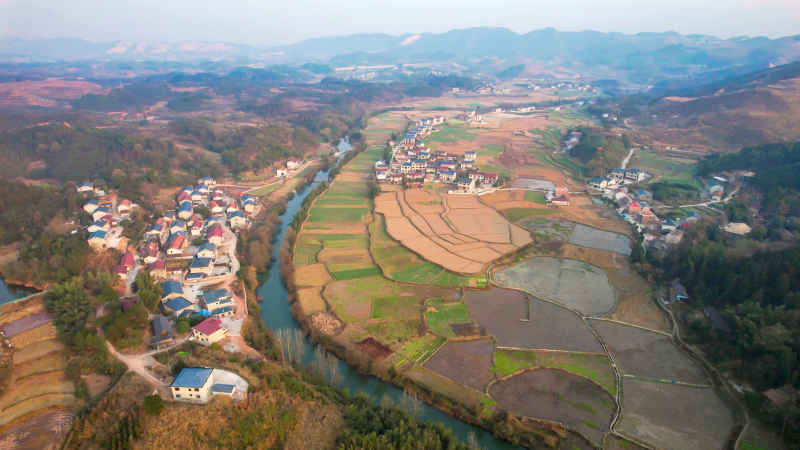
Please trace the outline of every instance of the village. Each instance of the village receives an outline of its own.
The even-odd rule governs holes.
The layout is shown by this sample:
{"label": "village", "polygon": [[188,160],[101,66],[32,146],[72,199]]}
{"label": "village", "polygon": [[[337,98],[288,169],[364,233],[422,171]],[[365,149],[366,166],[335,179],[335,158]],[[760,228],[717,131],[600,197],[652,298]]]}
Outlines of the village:
{"label": "village", "polygon": [[[149,343],[155,353],[167,350],[186,341],[195,342],[203,346],[222,345],[227,352],[238,352],[247,346],[239,334],[248,310],[245,297],[234,293],[239,263],[236,257],[237,232],[248,227],[261,207],[255,197],[246,194],[234,195],[217,186],[216,180],[211,177],[197,179],[197,185],[182,188],[175,197],[175,208],[167,211],[148,225],[139,242],[132,242],[124,235],[123,222],[129,220],[137,205],[113,192],[107,193],[88,182],[79,184],[76,190],[88,198],[82,209],[91,217],[92,223],[86,228],[88,245],[98,254],[113,249],[123,254],[111,271],[121,282],[123,294],[119,304],[123,312],[131,308],[140,301],[134,290],[135,281],[141,272],[146,272],[160,287],[159,314],[149,314],[152,334]],[[218,369],[204,368],[183,368],[169,386],[173,400],[206,403],[213,395],[224,395],[238,399],[246,398],[247,383],[238,375]],[[183,336],[177,330],[178,321],[188,321],[191,327]],[[287,169],[295,169],[301,164],[296,159],[286,162]],[[286,177],[289,171],[278,169],[278,176]]]}

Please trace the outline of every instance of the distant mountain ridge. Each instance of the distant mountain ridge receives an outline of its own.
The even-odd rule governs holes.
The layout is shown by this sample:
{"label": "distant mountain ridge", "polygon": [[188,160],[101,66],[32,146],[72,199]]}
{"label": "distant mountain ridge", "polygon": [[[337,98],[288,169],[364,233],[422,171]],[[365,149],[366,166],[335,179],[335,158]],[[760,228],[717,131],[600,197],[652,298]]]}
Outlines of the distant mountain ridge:
{"label": "distant mountain ridge", "polygon": [[739,68],[742,73],[800,60],[800,35],[773,39],[762,37],[741,37],[726,39],[703,35],[683,35],[673,32],[627,34],[612,32],[582,31],[560,31],[550,28],[520,34],[504,28],[481,27],[453,30],[442,33],[429,33],[394,35],[376,33],[315,38],[288,45],[263,47],[221,42],[120,42],[97,43],[75,39],[56,39],[36,40],[0,39],[0,61],[13,62],[102,59],[109,60],[154,60],[158,61],[219,60],[241,63],[300,63],[310,61],[326,62],[337,67],[359,65],[419,63],[426,62],[457,62],[471,69],[487,67],[486,61],[500,61],[501,69],[520,63],[544,63],[572,68],[581,71],[600,69],[614,73],[625,72],[642,82],[651,81],[649,77],[656,73],[662,78],[691,76],[698,73]]}

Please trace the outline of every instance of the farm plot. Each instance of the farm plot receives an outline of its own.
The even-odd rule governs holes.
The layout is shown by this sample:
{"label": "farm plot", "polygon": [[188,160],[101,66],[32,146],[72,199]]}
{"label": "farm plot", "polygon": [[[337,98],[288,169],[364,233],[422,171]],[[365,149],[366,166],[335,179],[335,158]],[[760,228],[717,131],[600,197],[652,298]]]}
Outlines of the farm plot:
{"label": "farm plot", "polygon": [[445,339],[428,333],[420,337],[408,341],[402,348],[400,352],[405,359],[399,362],[401,363],[407,360],[414,362],[424,361],[432,354],[443,344],[447,341]]}
{"label": "farm plot", "polygon": [[524,369],[531,368],[556,368],[590,379],[602,387],[614,397],[617,391],[616,378],[608,357],[601,354],[589,354],[554,351],[533,351],[497,350],[494,356],[494,369],[496,376],[501,377],[507,376]]}
{"label": "farm plot", "polygon": [[525,349],[551,349],[595,353],[603,353],[601,345],[579,317],[564,308],[537,299],[529,299],[527,295],[515,290],[496,288],[481,290],[470,290],[465,293],[464,300],[474,320],[496,338],[497,346]]}
{"label": "farm plot", "polygon": [[612,251],[627,256],[631,255],[630,241],[628,237],[620,234],[597,229],[580,224],[576,224],[572,233],[569,238],[569,242],[576,245],[602,250]]}
{"label": "farm plot", "polygon": [[358,222],[362,221],[369,211],[367,208],[355,207],[350,208],[344,207],[316,207],[316,205],[310,210],[308,221],[313,223],[314,222]]}
{"label": "farm plot", "polygon": [[494,377],[492,371],[492,355],[494,346],[491,339],[479,339],[468,341],[449,341],[424,364],[425,368],[432,370],[463,385],[473,388],[479,391],[483,391],[487,385]]}
{"label": "farm plot", "polygon": [[471,324],[472,322],[467,306],[461,302],[446,303],[439,299],[433,299],[426,302],[425,319],[426,323],[431,332],[443,337],[454,337],[458,334],[454,331],[453,325],[457,326],[461,324]]}
{"label": "farm plot", "polygon": [[41,341],[34,343],[14,352],[13,359],[14,365],[23,364],[27,362],[32,361],[50,353],[63,350],[63,346],[58,340],[53,339],[51,340]]}
{"label": "farm plot", "polygon": [[52,321],[51,315],[48,312],[45,311],[23,317],[22,317],[7,324],[2,328],[7,337],[11,338],[26,331]]}
{"label": "farm plot", "polygon": [[595,445],[600,446],[604,435],[608,430],[616,408],[613,398],[606,392],[586,379],[557,370],[547,369],[538,369],[525,372],[493,384],[489,390],[490,395],[505,409],[524,416],[560,422],[587,438]]}
{"label": "farm plot", "polygon": [[73,413],[57,408],[27,417],[4,429],[0,437],[0,448],[13,449],[28,449],[51,450],[58,449],[66,434],[70,431],[73,421]]}
{"label": "farm plot", "polygon": [[608,313],[615,305],[615,293],[604,271],[597,267],[581,261],[544,257],[536,257],[494,273],[493,280],[501,286],[523,290],[535,296],[562,304],[585,315],[598,315]]}
{"label": "farm plot", "polygon": [[549,219],[532,217],[520,221],[519,225],[528,230],[537,236],[544,239],[564,242],[568,241],[573,231],[575,224],[571,222],[559,219]]}
{"label": "farm plot", "polygon": [[727,441],[730,437],[735,421],[731,411],[712,388],[695,388],[669,384],[636,380],[625,378],[623,382],[623,414],[615,428],[622,433],[659,448],[670,449],[718,449],[727,448]]}
{"label": "farm plot", "polygon": [[326,308],[325,303],[320,294],[320,287],[311,287],[309,288],[302,288],[297,291],[297,298],[304,315],[309,315],[318,312],[325,311]]}
{"label": "farm plot", "polygon": [[637,327],[622,325],[602,320],[591,320],[590,324],[600,335],[608,347],[621,371],[625,374],[645,378],[701,384],[709,383],[708,377],[702,368],[690,358],[680,351],[673,343],[670,336],[645,330]]}
{"label": "farm plot", "polygon": [[63,371],[56,371],[32,376],[25,379],[24,381],[15,383],[12,389],[5,393],[0,399],[0,410],[4,410],[25,400],[48,394],[57,394],[74,393],[74,384],[66,379]]}
{"label": "farm plot", "polygon": [[57,333],[56,328],[49,322],[34,328],[29,329],[12,337],[11,341],[15,348],[19,349],[31,344],[56,338]]}
{"label": "farm plot", "polygon": [[312,265],[298,266],[295,271],[295,281],[298,286],[322,286],[331,281],[331,277],[328,272],[324,264],[310,264]]}

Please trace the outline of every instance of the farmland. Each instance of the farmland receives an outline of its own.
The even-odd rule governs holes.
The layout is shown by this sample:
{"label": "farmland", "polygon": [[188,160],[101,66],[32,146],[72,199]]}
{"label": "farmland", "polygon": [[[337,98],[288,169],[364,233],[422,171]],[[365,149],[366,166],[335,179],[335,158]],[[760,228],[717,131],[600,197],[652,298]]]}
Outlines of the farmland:
{"label": "farmland", "polygon": [[[580,194],[572,196],[570,207],[548,208],[541,193],[519,189],[499,191],[480,196],[452,195],[435,185],[408,189],[395,185],[380,185],[381,191],[371,203],[366,183],[389,132],[405,125],[400,113],[386,113],[369,120],[367,149],[352,159],[313,204],[296,238],[294,258],[298,303],[312,324],[322,315],[342,323],[330,335],[336,343],[375,362],[372,371],[388,371],[485,414],[499,407],[518,415],[561,423],[574,433],[566,442],[579,448],[608,442],[609,448],[632,446],[630,441],[608,435],[611,419],[617,411],[617,395],[626,408],[614,431],[661,448],[673,433],[696,433],[679,420],[669,422],[663,412],[676,406],[653,407],[648,401],[671,402],[659,392],[665,379],[701,387],[669,385],[676,393],[675,405],[691,406],[683,393],[702,392],[701,398],[718,401],[704,371],[679,351],[667,335],[669,324],[654,302],[651,286],[629,266],[629,229],[612,211]],[[501,141],[498,128],[478,129],[455,124],[433,141],[433,146],[457,153],[466,149],[479,149],[479,166],[505,165],[513,173],[570,186],[569,170],[537,157],[534,165],[513,166],[520,145]],[[719,432],[685,438],[681,443],[721,443]],[[488,281],[483,269],[498,260],[505,264],[493,269]],[[655,331],[588,317],[607,318]],[[715,418],[723,428],[729,427],[725,417]],[[559,135],[545,126],[550,140]],[[512,261],[500,258],[517,251]],[[618,393],[618,379],[627,387]],[[600,339],[608,345],[608,355]]]}

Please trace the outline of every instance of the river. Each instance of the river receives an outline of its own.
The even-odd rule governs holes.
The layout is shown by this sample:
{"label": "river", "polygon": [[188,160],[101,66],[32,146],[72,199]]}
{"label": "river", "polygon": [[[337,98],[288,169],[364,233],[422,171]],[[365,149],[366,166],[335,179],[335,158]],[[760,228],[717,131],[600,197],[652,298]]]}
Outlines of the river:
{"label": "river", "polygon": [[6,284],[4,280],[0,277],[0,305],[22,298],[26,297],[37,292],[37,290],[14,285],[10,285]]}
{"label": "river", "polygon": [[[267,327],[274,331],[300,329],[299,325],[291,313],[288,298],[288,292],[280,277],[279,271],[278,254],[281,246],[275,246],[272,256],[273,261],[265,282],[258,288],[258,293],[263,300],[262,305],[262,318]],[[409,400],[402,398],[407,395],[399,388],[376,377],[362,374],[342,361],[337,359],[339,379],[338,386],[347,390],[352,394],[361,393],[365,394],[377,403],[386,398],[390,399],[395,406]],[[494,449],[512,449],[518,447],[497,438],[487,431],[461,421],[422,402],[417,418],[443,424],[465,443],[471,434],[474,440],[481,448]],[[283,243],[286,230],[301,206],[309,191],[328,178],[328,170],[319,172],[312,183],[301,190],[288,202],[285,213],[281,217],[281,224],[277,242]],[[313,344],[305,338],[304,343],[303,364],[307,367],[314,363],[316,357]],[[342,140],[339,144],[339,150],[350,150],[348,141]]]}

